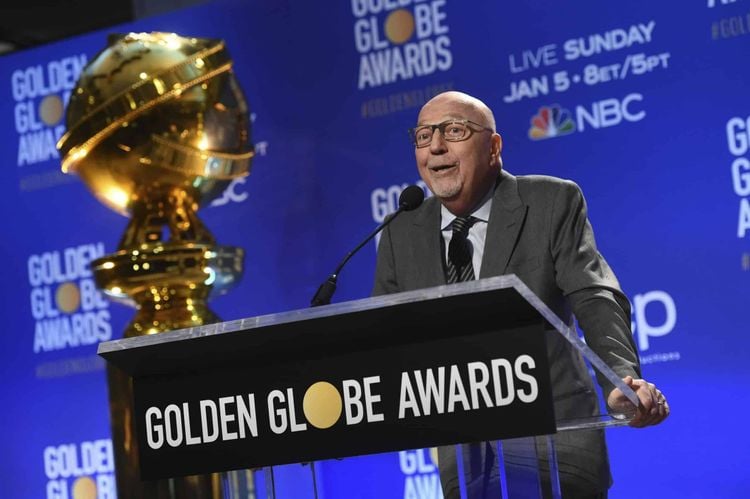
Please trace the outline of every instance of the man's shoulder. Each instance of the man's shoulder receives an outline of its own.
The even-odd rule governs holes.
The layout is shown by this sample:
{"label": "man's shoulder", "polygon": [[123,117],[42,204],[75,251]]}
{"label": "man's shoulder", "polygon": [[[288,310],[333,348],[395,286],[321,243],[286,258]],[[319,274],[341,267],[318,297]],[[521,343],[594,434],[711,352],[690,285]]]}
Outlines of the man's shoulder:
{"label": "man's shoulder", "polygon": [[578,187],[576,183],[571,180],[553,176],[537,174],[530,174],[528,175],[517,175],[513,176],[518,184],[520,188],[537,188],[558,189],[563,188]]}
{"label": "man's shoulder", "polygon": [[572,180],[546,175],[534,174],[513,176],[515,175],[507,174],[515,182],[519,196],[526,202],[533,202],[542,199],[553,201],[556,197],[561,196],[564,198],[574,198],[582,195],[580,187]]}

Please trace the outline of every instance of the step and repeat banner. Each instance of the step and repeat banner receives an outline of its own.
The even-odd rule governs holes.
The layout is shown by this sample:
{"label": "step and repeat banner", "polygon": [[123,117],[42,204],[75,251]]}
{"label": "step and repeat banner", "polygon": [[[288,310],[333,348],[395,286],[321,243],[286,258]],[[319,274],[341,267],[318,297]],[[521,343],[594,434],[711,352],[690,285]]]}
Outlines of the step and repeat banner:
{"label": "step and repeat banner", "polygon": [[[120,337],[134,310],[106,300],[95,288],[89,262],[115,250],[128,220],[100,205],[77,177],[62,174],[55,144],[65,130],[64,108],[82,68],[105,46],[108,32],[160,31],[225,40],[250,105],[256,155],[250,177],[237,180],[200,215],[220,243],[246,249],[244,278],[233,292],[212,302],[216,312],[225,320],[307,307],[318,285],[353,246],[395,208],[401,189],[419,181],[407,129],[415,124],[420,106],[437,93],[454,88],[479,97],[494,110],[504,145],[504,167],[513,174],[543,173],[575,180],[585,193],[600,249],[617,273],[633,305],[632,321],[646,376],[668,394],[673,414],[660,428],[610,430],[608,437],[615,484],[610,497],[743,497],[750,489],[749,431],[742,417],[750,408],[744,389],[750,382],[746,351],[750,351],[750,102],[750,0],[632,1],[623,6],[590,0],[515,2],[503,0],[344,0],[326,5],[298,0],[219,1],[0,58],[0,183],[3,332],[0,336],[2,475],[0,497],[112,498],[116,495],[103,361],[95,355],[97,343]],[[322,497],[440,498],[437,470],[428,452],[414,451],[326,462],[315,468]],[[342,273],[336,301],[367,297],[372,285],[376,246],[371,242]],[[278,470],[279,488],[291,488],[310,469],[291,466]]]}

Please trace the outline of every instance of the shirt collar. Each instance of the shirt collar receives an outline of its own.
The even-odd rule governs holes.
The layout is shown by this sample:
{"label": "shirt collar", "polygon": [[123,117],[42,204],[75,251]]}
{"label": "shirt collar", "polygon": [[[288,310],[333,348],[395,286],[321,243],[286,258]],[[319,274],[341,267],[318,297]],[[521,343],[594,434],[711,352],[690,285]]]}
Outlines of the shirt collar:
{"label": "shirt collar", "polygon": [[[494,189],[494,183],[493,185],[478,206],[470,215],[483,222],[488,223],[489,221],[493,199]],[[448,210],[445,206],[441,204],[441,230],[448,230],[456,216]]]}

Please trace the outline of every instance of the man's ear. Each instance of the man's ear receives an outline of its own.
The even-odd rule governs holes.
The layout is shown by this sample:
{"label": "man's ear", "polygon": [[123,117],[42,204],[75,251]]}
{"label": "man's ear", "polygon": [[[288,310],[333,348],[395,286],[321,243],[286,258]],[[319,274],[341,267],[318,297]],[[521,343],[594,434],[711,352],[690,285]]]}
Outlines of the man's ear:
{"label": "man's ear", "polygon": [[491,164],[496,165],[501,165],[501,161],[500,157],[502,150],[502,145],[503,145],[501,136],[494,132],[491,138],[490,156],[490,160]]}

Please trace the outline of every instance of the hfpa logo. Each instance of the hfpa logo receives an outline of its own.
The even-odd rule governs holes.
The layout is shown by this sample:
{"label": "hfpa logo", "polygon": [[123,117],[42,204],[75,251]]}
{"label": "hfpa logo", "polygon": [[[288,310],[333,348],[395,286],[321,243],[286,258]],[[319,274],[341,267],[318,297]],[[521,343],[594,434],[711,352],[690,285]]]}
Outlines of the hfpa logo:
{"label": "hfpa logo", "polygon": [[644,352],[650,349],[650,338],[665,336],[672,332],[675,326],[677,318],[677,313],[674,300],[666,291],[655,290],[642,294],[638,294],[633,297],[633,313],[632,330],[637,339],[639,349]]}

